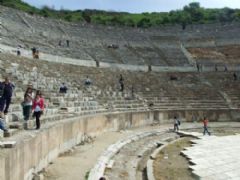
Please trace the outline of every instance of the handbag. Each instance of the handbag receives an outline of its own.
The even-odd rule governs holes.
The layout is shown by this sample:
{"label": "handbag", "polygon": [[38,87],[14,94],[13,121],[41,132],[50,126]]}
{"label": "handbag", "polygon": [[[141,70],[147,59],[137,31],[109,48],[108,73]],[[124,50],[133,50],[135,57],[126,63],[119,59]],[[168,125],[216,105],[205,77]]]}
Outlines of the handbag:
{"label": "handbag", "polygon": [[22,109],[25,105],[25,101],[22,101],[21,103]]}

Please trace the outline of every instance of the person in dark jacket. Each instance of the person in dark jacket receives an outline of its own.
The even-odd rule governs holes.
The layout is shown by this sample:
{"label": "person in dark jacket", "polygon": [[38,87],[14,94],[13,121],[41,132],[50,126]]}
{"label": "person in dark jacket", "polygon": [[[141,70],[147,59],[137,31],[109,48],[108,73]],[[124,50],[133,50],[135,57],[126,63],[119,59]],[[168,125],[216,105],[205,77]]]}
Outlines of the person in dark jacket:
{"label": "person in dark jacket", "polygon": [[5,81],[0,84],[1,88],[1,92],[0,105],[0,112],[4,112],[5,116],[8,112],[9,106],[11,102],[13,92],[15,87],[13,83],[12,84],[7,76],[5,79]]}
{"label": "person in dark jacket", "polygon": [[68,89],[66,85],[64,84],[66,83],[62,83],[62,84],[59,89],[59,93],[61,93],[66,94]]}
{"label": "person in dark jacket", "polygon": [[236,72],[234,72],[233,75],[234,82],[235,81],[238,79]]}
{"label": "person in dark jacket", "polygon": [[120,87],[120,91],[123,92],[124,90],[124,79],[122,75],[123,74],[120,74],[119,83]]}

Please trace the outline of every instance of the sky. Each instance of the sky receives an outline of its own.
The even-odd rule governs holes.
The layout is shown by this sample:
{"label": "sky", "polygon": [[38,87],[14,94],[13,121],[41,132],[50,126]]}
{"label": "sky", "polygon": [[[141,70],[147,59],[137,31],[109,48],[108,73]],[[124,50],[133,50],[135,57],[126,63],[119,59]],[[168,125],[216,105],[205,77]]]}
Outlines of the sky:
{"label": "sky", "polygon": [[[72,10],[83,9],[95,9],[111,11],[119,11],[135,13],[148,12],[166,12],[172,10],[180,9],[184,6],[192,2],[197,2],[192,0],[22,0],[28,3],[37,7],[42,7],[43,5],[47,5],[56,9],[62,9],[60,8]],[[225,7],[236,8],[240,8],[240,0],[199,0],[202,7],[209,8],[221,8]]]}

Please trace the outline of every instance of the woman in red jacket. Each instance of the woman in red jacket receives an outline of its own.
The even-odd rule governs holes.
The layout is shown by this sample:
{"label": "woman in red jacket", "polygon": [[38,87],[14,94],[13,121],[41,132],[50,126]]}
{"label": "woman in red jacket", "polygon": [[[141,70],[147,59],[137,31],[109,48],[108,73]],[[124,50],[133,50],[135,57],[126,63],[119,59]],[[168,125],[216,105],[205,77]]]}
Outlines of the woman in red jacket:
{"label": "woman in red jacket", "polygon": [[42,98],[40,93],[37,93],[35,99],[33,101],[32,111],[34,112],[34,115],[36,119],[36,129],[40,129],[40,116],[42,115],[44,108],[44,99]]}

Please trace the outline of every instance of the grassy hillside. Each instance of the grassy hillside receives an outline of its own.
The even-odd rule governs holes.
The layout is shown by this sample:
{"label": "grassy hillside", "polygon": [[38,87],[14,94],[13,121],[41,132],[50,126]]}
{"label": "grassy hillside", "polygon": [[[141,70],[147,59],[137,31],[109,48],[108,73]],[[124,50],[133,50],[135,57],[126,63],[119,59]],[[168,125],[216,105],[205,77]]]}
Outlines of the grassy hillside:
{"label": "grassy hillside", "polygon": [[84,21],[88,23],[100,24],[107,25],[128,26],[133,27],[141,27],[145,28],[153,26],[158,26],[168,24],[182,24],[184,29],[187,24],[202,23],[229,22],[236,21],[240,21],[240,10],[238,9],[222,8],[224,9],[206,9],[201,7],[199,3],[194,2],[184,7],[180,10],[171,11],[167,13],[165,12],[144,13],[140,14],[133,14],[122,12],[111,12],[95,10],[76,10],[78,11],[60,10],[58,11],[45,6],[44,8],[39,9],[32,6],[19,0],[0,0],[0,4],[9,7],[17,9],[28,13],[33,15],[35,14],[40,15],[45,17],[56,18],[64,20],[71,22],[79,22]]}

